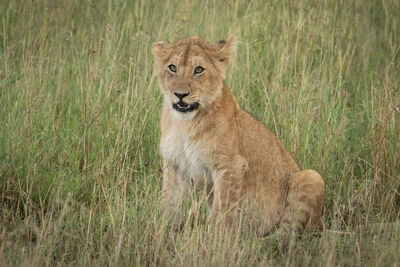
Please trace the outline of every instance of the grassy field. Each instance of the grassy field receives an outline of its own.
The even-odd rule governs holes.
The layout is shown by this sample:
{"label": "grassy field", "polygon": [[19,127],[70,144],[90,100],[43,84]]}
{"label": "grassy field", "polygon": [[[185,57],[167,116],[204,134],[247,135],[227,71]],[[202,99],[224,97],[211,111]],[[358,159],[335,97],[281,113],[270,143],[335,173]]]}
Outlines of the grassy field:
{"label": "grassy field", "polygon": [[[400,0],[311,1],[212,1],[158,1],[2,0],[0,4],[0,266],[84,265],[249,266],[255,265],[318,266],[400,266]],[[307,234],[289,238],[278,233],[262,238],[253,235],[214,231],[207,223],[201,196],[193,197],[194,212],[180,231],[174,231],[163,218],[160,200],[161,182],[161,159],[159,153],[159,114],[162,98],[154,74],[154,62],[151,52],[151,43],[160,40],[176,41],[184,37],[196,35],[215,42],[234,34],[239,40],[238,56],[229,69],[226,81],[242,107],[269,126],[285,144],[302,167],[317,169],[328,182],[324,215],[325,230],[318,236]]]}

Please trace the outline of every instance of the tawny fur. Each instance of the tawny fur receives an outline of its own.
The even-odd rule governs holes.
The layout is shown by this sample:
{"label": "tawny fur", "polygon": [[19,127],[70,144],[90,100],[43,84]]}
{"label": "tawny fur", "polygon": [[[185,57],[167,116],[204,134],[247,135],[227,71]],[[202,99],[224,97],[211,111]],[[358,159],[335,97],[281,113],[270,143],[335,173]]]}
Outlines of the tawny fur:
{"label": "tawny fur", "polygon": [[[164,203],[174,214],[175,222],[179,224],[182,219],[182,202],[189,196],[189,186],[192,181],[208,191],[209,202],[212,209],[211,216],[215,218],[221,218],[228,224],[232,223],[237,216],[242,215],[253,219],[258,230],[265,232],[279,225],[286,228],[303,229],[322,229],[322,210],[325,187],[323,179],[316,171],[310,170],[301,171],[288,151],[275,135],[264,125],[242,110],[230,90],[224,85],[225,71],[236,50],[236,41],[232,38],[214,45],[192,36],[173,45],[167,42],[154,43],[152,50],[158,64],[158,79],[164,98],[161,119],[161,140],[160,147],[164,162],[163,181]],[[198,109],[188,112],[181,112],[173,109],[173,104],[180,101],[176,94],[189,94],[182,100],[188,104],[200,103]],[[193,72],[198,65],[205,69],[200,75]],[[176,72],[171,71],[170,65],[176,66]]]}

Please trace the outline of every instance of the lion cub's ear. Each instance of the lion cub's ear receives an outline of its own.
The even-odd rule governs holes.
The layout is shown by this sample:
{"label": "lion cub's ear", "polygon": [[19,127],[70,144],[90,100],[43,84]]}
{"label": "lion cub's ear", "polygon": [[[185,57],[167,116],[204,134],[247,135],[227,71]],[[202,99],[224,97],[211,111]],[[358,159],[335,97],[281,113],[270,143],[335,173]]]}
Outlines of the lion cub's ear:
{"label": "lion cub's ear", "polygon": [[152,44],[152,53],[159,59],[164,59],[168,56],[171,51],[173,47],[173,45],[168,42],[164,41],[160,41]]}
{"label": "lion cub's ear", "polygon": [[237,42],[235,37],[234,36],[230,36],[228,40],[223,40],[219,41],[217,45],[218,49],[218,53],[219,61],[222,62],[225,67],[227,67],[230,61],[232,60],[236,53],[237,47]]}

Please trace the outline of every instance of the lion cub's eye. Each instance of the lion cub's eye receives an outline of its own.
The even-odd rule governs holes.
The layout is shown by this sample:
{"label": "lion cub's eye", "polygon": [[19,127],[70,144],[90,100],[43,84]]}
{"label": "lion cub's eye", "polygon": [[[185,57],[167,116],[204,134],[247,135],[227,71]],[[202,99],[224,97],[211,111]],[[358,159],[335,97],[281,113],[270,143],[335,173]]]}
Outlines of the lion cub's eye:
{"label": "lion cub's eye", "polygon": [[200,66],[197,66],[194,71],[194,74],[197,75],[201,74],[204,70],[204,68]]}
{"label": "lion cub's eye", "polygon": [[169,70],[174,73],[178,72],[177,71],[177,67],[174,65],[172,64],[168,66]]}

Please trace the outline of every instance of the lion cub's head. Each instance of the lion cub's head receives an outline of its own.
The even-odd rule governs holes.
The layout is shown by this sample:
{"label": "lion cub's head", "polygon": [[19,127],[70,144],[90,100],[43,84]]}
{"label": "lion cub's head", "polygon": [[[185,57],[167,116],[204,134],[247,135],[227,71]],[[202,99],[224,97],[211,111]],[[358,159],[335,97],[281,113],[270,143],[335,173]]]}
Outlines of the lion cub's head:
{"label": "lion cub's head", "polygon": [[233,37],[226,41],[221,41],[217,44],[210,44],[197,37],[191,37],[180,41],[174,45],[167,42],[157,42],[152,44],[152,51],[156,58],[158,65],[158,75],[159,81],[165,100],[171,104],[176,111],[184,113],[194,112],[198,109],[204,109],[211,106],[216,98],[222,93],[223,81],[225,77],[225,71],[229,62],[236,50],[236,43]]}

